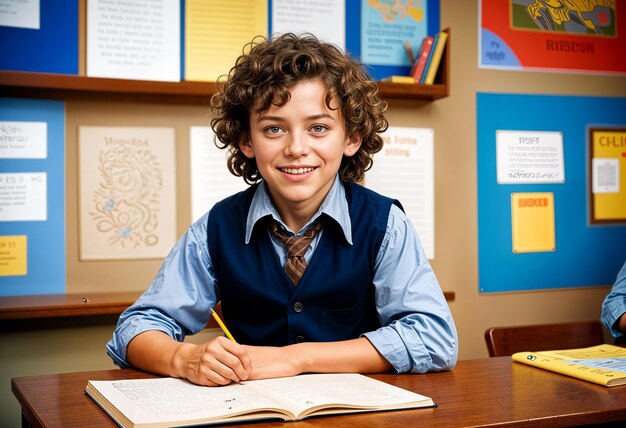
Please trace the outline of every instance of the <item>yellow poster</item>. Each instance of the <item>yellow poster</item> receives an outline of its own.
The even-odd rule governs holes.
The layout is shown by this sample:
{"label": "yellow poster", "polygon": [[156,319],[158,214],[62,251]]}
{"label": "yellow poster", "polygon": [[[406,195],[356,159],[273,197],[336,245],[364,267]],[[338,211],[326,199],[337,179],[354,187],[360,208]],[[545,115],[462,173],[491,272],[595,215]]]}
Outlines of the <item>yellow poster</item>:
{"label": "yellow poster", "polygon": [[592,222],[626,222],[626,129],[591,129],[590,133],[591,147],[591,204],[591,214]]}
{"label": "yellow poster", "polygon": [[514,253],[545,252],[556,250],[555,232],[554,194],[551,192],[537,192],[535,193],[512,193],[511,198],[512,232],[512,247]]}
{"label": "yellow poster", "polygon": [[23,276],[27,275],[27,235],[20,235],[18,236],[0,236],[0,276]]}
{"label": "yellow poster", "polygon": [[185,74],[184,79],[190,81],[216,81],[219,76],[227,74],[234,64],[238,56],[242,54],[243,47],[257,35],[268,37],[268,10],[267,1],[255,0],[242,0],[235,2],[227,2],[220,0],[187,0],[185,6]]}

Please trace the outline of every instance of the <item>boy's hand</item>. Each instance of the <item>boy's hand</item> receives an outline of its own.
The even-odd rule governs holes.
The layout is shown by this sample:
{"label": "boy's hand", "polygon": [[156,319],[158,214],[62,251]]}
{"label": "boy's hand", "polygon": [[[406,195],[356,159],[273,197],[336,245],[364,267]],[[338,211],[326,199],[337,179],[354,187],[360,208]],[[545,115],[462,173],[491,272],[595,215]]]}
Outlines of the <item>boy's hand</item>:
{"label": "boy's hand", "polygon": [[245,347],[234,342],[224,337],[220,336],[206,343],[199,345],[186,344],[178,349],[174,356],[174,364],[180,376],[186,378],[192,382],[200,385],[215,386],[224,385],[248,379],[252,370],[250,357]]}

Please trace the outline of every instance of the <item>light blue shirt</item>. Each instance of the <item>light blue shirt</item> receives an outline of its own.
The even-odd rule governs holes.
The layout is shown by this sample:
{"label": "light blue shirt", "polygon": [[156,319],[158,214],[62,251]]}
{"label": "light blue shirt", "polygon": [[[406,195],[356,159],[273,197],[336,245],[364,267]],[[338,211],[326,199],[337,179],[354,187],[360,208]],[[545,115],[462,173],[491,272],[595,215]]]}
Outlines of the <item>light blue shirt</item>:
{"label": "light blue shirt", "polygon": [[616,280],[609,294],[606,296],[602,306],[602,315],[601,320],[602,322],[615,338],[622,338],[625,334],[617,329],[617,322],[622,315],[626,312],[626,261],[625,263],[617,275]]}
{"label": "light blue shirt", "polygon": [[[394,368],[398,373],[423,373],[454,368],[458,354],[458,340],[455,325],[443,293],[427,259],[418,237],[410,221],[402,210],[392,204],[385,235],[374,265],[374,279],[376,308],[382,328],[363,334]],[[209,255],[206,237],[206,218],[208,214],[193,224],[179,240],[164,261],[159,272],[146,292],[121,315],[112,339],[107,345],[108,353],[117,365],[127,368],[126,347],[137,334],[150,330],[159,330],[182,342],[187,334],[194,334],[204,328],[210,317],[210,310],[219,300],[219,290],[215,285],[213,265]],[[318,212],[298,234],[304,233],[313,221],[323,213],[335,220],[341,227],[348,243],[352,245],[351,224],[344,187],[337,177]],[[248,244],[255,222],[268,214],[280,221],[280,217],[269,197],[265,183],[261,183],[253,197],[246,225],[246,242]],[[272,235],[273,246],[284,266],[287,258],[285,247]],[[309,262],[322,234],[317,235],[304,256]]]}

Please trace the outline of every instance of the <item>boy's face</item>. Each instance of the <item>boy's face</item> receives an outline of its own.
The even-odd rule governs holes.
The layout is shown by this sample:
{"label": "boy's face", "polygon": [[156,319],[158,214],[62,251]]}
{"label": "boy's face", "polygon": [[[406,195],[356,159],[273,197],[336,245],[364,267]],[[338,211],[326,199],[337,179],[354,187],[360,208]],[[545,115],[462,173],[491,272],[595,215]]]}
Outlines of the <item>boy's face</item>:
{"label": "boy's face", "polygon": [[250,118],[250,140],[241,142],[240,148],[247,157],[256,159],[257,166],[268,187],[273,201],[284,220],[294,216],[312,216],[318,209],[332,185],[343,156],[353,156],[361,145],[361,138],[346,135],[343,119],[338,109],[329,109],[325,103],[326,89],[319,79],[299,82],[291,90],[291,98],[284,106],[272,105],[269,109],[260,113],[252,112]]}

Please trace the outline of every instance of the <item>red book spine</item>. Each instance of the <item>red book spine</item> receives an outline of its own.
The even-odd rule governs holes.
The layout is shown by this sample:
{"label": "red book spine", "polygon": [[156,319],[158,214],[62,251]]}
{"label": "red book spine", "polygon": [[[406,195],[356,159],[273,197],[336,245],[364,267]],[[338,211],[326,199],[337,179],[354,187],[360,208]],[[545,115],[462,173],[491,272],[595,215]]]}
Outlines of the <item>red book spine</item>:
{"label": "red book spine", "polygon": [[433,46],[434,38],[431,36],[426,36],[423,40],[418,51],[417,57],[412,67],[410,75],[413,77],[416,83],[420,83],[421,77],[425,71],[425,67],[429,56]]}

